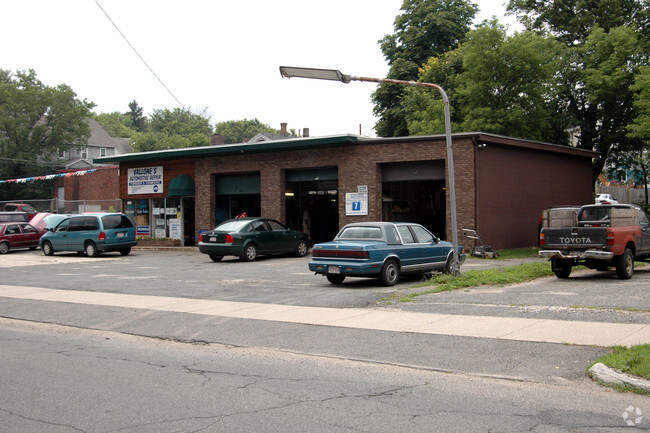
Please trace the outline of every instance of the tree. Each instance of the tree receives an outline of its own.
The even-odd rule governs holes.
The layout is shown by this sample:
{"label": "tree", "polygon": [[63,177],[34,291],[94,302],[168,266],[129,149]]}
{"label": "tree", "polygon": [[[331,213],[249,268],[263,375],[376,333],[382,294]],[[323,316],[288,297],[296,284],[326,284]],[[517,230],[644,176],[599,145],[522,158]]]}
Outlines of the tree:
{"label": "tree", "polygon": [[640,167],[642,172],[644,181],[645,203],[646,210],[648,210],[649,197],[648,196],[648,170],[650,158],[648,146],[650,148],[650,66],[642,66],[635,78],[635,82],[631,87],[634,94],[634,105],[637,115],[635,119],[628,126],[628,135],[633,139],[637,139],[638,147],[634,155],[633,163]]}
{"label": "tree", "polygon": [[150,115],[146,132],[138,132],[133,135],[133,145],[134,151],[139,152],[177,148],[205,146],[209,145],[212,129],[209,118],[205,112],[195,113],[188,109],[177,108],[172,110],[168,109],[157,109]]}
{"label": "tree", "polygon": [[[404,80],[416,80],[419,69],[429,58],[438,56],[457,47],[469,30],[477,10],[474,4],[466,0],[404,0],[401,9],[403,13],[397,16],[394,23],[395,33],[386,36],[379,42],[383,53],[390,67],[388,78]],[[378,135],[383,137],[408,135],[406,113],[401,104],[405,91],[404,86],[380,85],[373,94],[374,112],[379,118],[375,128]]]}
{"label": "tree", "polygon": [[194,113],[189,109],[176,108],[172,110],[166,109],[155,109],[149,119],[149,130],[153,132],[161,132],[170,135],[175,135],[188,136],[192,134],[204,134],[209,137],[212,133],[212,128],[209,117],[204,111],[200,113]]}
{"label": "tree", "polygon": [[[465,131],[481,131],[530,139],[566,143],[565,124],[556,125],[559,119],[554,117],[555,107],[549,103],[552,99],[558,65],[556,60],[562,56],[562,46],[552,38],[546,38],[527,32],[508,37],[504,27],[493,20],[468,33],[467,40],[461,47],[438,58],[432,58],[422,70],[418,80],[437,83],[443,86],[452,101],[454,129]],[[407,116],[410,134],[444,133],[442,100],[431,92],[424,93],[417,89],[408,89],[409,96],[405,100],[404,106],[408,106],[410,114]]]}
{"label": "tree", "polygon": [[134,99],[129,105],[130,112],[126,113],[130,116],[131,122],[129,126],[139,132],[144,132],[146,125],[147,120],[143,113],[143,108],[139,106],[137,102]]}
{"label": "tree", "polygon": [[650,13],[647,6],[647,0],[566,0],[561,2],[549,0],[509,0],[508,10],[517,14],[519,19],[529,30],[554,35],[567,47],[565,66],[559,73],[561,80],[556,102],[558,107],[564,107],[567,114],[571,117],[572,125],[580,130],[579,147],[598,151],[601,156],[594,161],[593,176],[594,182],[605,165],[608,158],[631,149],[636,144],[630,141],[626,128],[636,116],[632,107],[632,92],[630,87],[640,66],[648,63],[648,49],[650,45]]}
{"label": "tree", "polygon": [[102,113],[94,115],[95,120],[99,123],[106,132],[113,137],[132,138],[137,131],[132,125],[132,118],[129,113],[112,112],[110,113]]}
{"label": "tree", "polygon": [[16,72],[14,77],[10,71],[0,71],[0,156],[0,178],[17,177],[44,174],[57,154],[61,151],[85,144],[90,136],[90,131],[87,121],[94,104],[86,101],[80,101],[72,89],[64,84],[53,87],[47,86],[37,79],[34,70]]}
{"label": "tree", "polygon": [[280,134],[280,131],[275,129],[268,125],[263,123],[256,118],[254,119],[232,120],[230,121],[220,122],[215,125],[215,133],[224,136],[224,140],[225,144],[241,143],[245,139],[249,139],[260,133]]}

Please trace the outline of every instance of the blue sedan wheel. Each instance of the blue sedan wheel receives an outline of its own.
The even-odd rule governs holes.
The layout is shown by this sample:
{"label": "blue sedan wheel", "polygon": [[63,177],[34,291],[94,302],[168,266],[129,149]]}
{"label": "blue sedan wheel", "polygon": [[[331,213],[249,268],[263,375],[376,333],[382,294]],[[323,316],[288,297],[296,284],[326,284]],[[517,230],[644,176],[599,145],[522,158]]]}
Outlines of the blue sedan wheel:
{"label": "blue sedan wheel", "polygon": [[399,277],[399,273],[400,273],[398,264],[393,260],[388,260],[384,265],[380,274],[380,279],[383,284],[387,286],[391,286],[395,285]]}

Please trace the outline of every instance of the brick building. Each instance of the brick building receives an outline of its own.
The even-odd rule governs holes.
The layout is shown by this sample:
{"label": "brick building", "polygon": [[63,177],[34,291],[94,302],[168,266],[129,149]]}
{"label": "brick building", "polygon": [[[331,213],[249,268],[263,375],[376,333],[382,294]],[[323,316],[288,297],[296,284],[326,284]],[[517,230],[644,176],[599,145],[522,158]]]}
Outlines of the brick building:
{"label": "brick building", "polygon": [[[262,215],[280,220],[292,228],[308,230],[314,242],[330,240],[341,226],[350,222],[369,220],[411,221],[421,223],[442,238],[451,239],[451,230],[446,163],[446,144],[444,135],[390,138],[371,138],[352,135],[294,138],[269,141],[159,151],[97,158],[95,162],[119,164],[119,188],[125,211],[133,216],[142,234],[147,231],[152,236],[169,235],[169,219],[181,219],[186,240],[195,239],[201,230],[212,228],[219,222],[245,212],[249,215]],[[458,229],[468,228],[477,230],[484,242],[496,248],[535,246],[540,213],[546,207],[559,204],[585,204],[593,201],[591,172],[593,152],[562,146],[482,133],[453,134]],[[461,236],[461,243],[470,246]]]}

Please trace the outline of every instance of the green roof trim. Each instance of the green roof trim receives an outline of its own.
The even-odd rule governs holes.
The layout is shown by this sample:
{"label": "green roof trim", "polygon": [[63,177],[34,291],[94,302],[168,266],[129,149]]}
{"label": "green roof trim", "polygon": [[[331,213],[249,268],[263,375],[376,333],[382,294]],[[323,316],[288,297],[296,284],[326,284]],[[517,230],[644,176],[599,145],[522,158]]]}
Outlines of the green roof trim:
{"label": "green roof trim", "polygon": [[246,153],[256,153],[287,150],[295,150],[322,147],[331,147],[355,145],[359,142],[359,136],[353,135],[337,135],[337,136],[298,138],[265,141],[253,143],[246,143],[197,147],[161,150],[95,158],[92,162],[99,163],[129,162],[200,157],[219,156]]}

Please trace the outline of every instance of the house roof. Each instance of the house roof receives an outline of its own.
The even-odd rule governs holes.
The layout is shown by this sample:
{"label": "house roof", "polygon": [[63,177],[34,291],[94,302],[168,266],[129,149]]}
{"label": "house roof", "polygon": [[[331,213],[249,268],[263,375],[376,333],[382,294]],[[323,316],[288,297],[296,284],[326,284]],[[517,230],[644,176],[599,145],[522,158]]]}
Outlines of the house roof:
{"label": "house roof", "polygon": [[88,122],[91,132],[90,137],[87,143],[88,146],[115,148],[116,153],[123,154],[130,153],[133,151],[129,138],[118,138],[110,136],[95,119],[89,118]]}
{"label": "house roof", "polygon": [[[332,136],[293,138],[285,138],[278,140],[259,141],[245,143],[162,150],[101,157],[92,161],[96,163],[107,163],[145,161],[230,155],[245,153],[255,153],[325,147],[335,147],[394,142],[407,142],[433,140],[445,140],[445,135],[414,136],[406,137],[372,138],[349,134]],[[566,146],[478,132],[452,134],[452,139],[473,139],[476,144],[487,143],[561,153],[590,158],[598,156],[597,152]]]}

